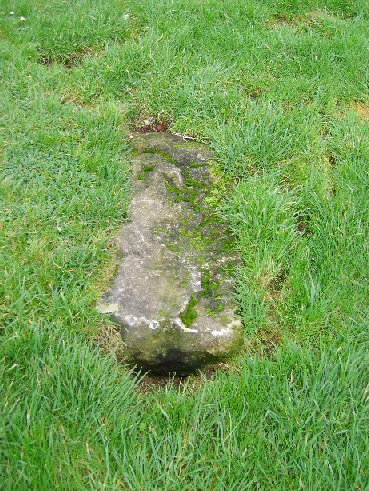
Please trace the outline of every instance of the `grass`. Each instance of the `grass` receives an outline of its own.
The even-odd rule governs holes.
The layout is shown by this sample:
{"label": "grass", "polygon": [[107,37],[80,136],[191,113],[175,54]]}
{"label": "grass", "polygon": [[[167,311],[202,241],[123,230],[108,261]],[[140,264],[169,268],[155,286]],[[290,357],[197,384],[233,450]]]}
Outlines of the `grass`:
{"label": "grass", "polygon": [[[2,137],[0,254],[0,319],[2,330],[0,350],[0,480],[2,489],[312,489],[365,489],[369,487],[368,385],[368,244],[369,128],[367,120],[368,96],[368,4],[362,0],[248,1],[146,0],[2,1],[0,11]],[[170,130],[196,136],[210,145],[233,188],[220,202],[218,208],[231,227],[244,265],[237,271],[239,308],[245,325],[246,349],[228,370],[201,384],[191,379],[181,390],[170,384],[166,389],[142,394],[137,391],[138,378],[93,344],[93,338],[105,327],[94,306],[114,269],[111,241],[125,217],[130,195],[128,129],[149,117],[171,122]]]}

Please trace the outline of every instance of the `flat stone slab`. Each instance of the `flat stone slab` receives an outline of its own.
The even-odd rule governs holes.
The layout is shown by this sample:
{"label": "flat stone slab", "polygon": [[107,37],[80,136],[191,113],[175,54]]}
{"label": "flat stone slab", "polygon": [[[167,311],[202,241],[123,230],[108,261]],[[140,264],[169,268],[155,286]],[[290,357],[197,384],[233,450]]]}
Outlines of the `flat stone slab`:
{"label": "flat stone slab", "polygon": [[120,327],[127,350],[128,361],[158,373],[175,372],[179,374],[187,373],[206,364],[222,361],[238,351],[242,345],[242,325],[235,313],[235,305],[232,298],[233,288],[230,272],[238,260],[231,251],[229,234],[225,226],[216,219],[207,200],[210,194],[212,175],[211,171],[213,155],[203,144],[185,141],[179,137],[164,133],[140,133],[132,135],[131,142],[134,152],[132,161],[133,179],[133,195],[129,210],[129,223],[123,225],[118,239],[121,256],[118,265],[118,271],[111,287],[104,295],[98,307],[100,312],[109,315]]}

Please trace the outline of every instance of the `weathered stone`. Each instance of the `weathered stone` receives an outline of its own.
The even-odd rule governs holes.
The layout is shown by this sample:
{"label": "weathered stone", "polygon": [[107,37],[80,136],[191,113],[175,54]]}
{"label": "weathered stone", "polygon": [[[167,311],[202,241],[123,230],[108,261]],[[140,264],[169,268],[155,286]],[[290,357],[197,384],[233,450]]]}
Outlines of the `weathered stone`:
{"label": "weathered stone", "polygon": [[135,154],[133,161],[133,196],[129,211],[130,222],[123,225],[119,239],[119,246],[121,253],[117,275],[111,288],[106,292],[99,307],[100,312],[107,314],[120,326],[127,349],[128,359],[139,366],[157,372],[171,372],[184,373],[206,364],[223,360],[237,351],[243,342],[241,324],[234,313],[235,306],[232,300],[232,284],[227,271],[235,262],[235,258],[229,250],[229,240],[226,228],[215,220],[206,201],[211,183],[210,162],[213,154],[202,144],[186,142],[177,136],[163,133],[134,134],[131,141]]}

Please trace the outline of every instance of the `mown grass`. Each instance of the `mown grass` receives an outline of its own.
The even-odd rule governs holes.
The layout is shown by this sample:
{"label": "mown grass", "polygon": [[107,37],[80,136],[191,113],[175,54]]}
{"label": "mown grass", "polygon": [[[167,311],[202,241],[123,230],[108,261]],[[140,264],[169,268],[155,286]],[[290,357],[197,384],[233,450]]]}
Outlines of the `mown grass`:
{"label": "mown grass", "polygon": [[[0,262],[2,274],[1,293],[0,480],[2,489],[257,489],[367,489],[369,485],[368,386],[368,188],[369,130],[365,115],[368,110],[368,8],[365,1],[318,0],[300,1],[134,1],[2,1],[0,8],[2,134]],[[245,328],[246,349],[228,373],[218,373],[214,380],[139,395],[135,376],[92,344],[91,338],[101,330],[103,321],[93,307],[114,267],[110,244],[125,215],[129,199],[129,150],[126,137],[130,126],[149,116],[172,123],[170,129],[199,137],[214,149],[225,175],[234,182],[232,193],[220,202],[220,210],[234,233],[243,264],[238,273],[238,300]]]}

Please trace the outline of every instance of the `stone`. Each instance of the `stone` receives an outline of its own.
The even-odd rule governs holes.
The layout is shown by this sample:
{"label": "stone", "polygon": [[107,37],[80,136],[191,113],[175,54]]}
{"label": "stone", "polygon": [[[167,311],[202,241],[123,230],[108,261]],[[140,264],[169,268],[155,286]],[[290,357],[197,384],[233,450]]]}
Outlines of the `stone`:
{"label": "stone", "polygon": [[205,145],[184,141],[181,137],[165,133],[139,133],[132,135],[130,142],[134,150],[132,162],[133,192],[129,212],[130,221],[122,226],[118,241],[121,256],[118,265],[118,271],[110,289],[104,294],[98,307],[100,312],[110,316],[120,328],[126,347],[128,361],[152,372],[186,374],[207,364],[223,361],[238,351],[242,345],[242,325],[236,315],[230,271],[238,261],[230,245],[229,231],[215,216],[207,200],[212,184],[212,154]]}

